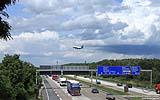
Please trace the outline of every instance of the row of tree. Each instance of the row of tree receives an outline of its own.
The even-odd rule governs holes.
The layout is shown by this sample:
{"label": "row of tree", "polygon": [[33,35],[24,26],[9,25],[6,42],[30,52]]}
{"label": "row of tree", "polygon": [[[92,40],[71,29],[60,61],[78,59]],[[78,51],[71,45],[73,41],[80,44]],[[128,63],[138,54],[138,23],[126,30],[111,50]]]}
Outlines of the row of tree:
{"label": "row of tree", "polygon": [[[36,75],[36,68],[31,63],[25,62],[20,60],[20,56],[19,55],[15,55],[11,56],[12,55],[6,55],[3,59],[1,64],[0,65],[0,100],[28,100],[30,98],[35,96],[36,94]],[[41,80],[39,80],[38,82],[39,84]]]}
{"label": "row of tree", "polygon": [[[115,66],[124,66],[128,65],[133,66],[139,66],[142,68],[140,69],[152,70],[153,72],[153,83],[155,83],[160,82],[160,59],[130,59],[114,60],[108,60],[106,59],[98,62],[88,63],[75,63],[65,64],[68,65],[89,65],[91,69],[96,69],[98,65],[102,65]],[[150,81],[150,73],[148,72],[141,72],[141,75],[139,76],[131,77],[128,79],[134,79],[132,78],[137,79],[143,81]],[[109,76],[112,77],[116,77],[114,76]]]}

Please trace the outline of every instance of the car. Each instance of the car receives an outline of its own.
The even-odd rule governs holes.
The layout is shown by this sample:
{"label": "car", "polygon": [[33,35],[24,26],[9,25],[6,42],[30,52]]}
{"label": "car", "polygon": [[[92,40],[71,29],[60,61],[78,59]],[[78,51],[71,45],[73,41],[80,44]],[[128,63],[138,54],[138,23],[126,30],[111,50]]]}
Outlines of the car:
{"label": "car", "polygon": [[132,88],[132,84],[129,83],[125,85],[129,87],[127,88]]}
{"label": "car", "polygon": [[101,84],[101,82],[97,80],[96,83],[97,84]]}
{"label": "car", "polygon": [[48,78],[48,75],[46,75],[46,78]]}
{"label": "car", "polygon": [[91,92],[94,93],[99,93],[99,90],[97,88],[93,88]]}
{"label": "car", "polygon": [[106,95],[106,99],[109,100],[116,100],[116,99],[112,94],[108,93]]}
{"label": "car", "polygon": [[49,77],[53,76],[51,75],[53,74],[49,74]]}
{"label": "car", "polygon": [[117,83],[117,86],[123,86],[123,83]]}
{"label": "car", "polygon": [[89,78],[89,76],[87,75],[85,75],[84,78]]}
{"label": "car", "polygon": [[80,86],[82,86],[82,83],[79,83]]}

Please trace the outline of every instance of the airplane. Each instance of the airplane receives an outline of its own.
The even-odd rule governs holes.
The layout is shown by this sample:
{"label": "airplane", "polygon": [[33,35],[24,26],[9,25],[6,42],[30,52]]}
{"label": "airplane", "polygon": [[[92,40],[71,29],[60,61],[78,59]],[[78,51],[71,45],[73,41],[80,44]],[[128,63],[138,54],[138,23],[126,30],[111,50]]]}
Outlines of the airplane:
{"label": "airplane", "polygon": [[74,49],[83,49],[84,47],[84,45],[80,46],[73,46]]}

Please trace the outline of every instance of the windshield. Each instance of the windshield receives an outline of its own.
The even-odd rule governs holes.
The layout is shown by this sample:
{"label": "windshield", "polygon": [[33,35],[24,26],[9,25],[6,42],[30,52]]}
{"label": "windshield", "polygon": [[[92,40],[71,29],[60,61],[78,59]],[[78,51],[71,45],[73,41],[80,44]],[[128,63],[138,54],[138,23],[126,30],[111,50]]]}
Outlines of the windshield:
{"label": "windshield", "polygon": [[66,83],[66,81],[61,81],[61,83]]}
{"label": "windshield", "polygon": [[72,87],[77,88],[75,87],[79,88],[80,87],[79,83],[75,84],[72,84]]}
{"label": "windshield", "polygon": [[52,77],[59,77],[57,75],[53,75]]}

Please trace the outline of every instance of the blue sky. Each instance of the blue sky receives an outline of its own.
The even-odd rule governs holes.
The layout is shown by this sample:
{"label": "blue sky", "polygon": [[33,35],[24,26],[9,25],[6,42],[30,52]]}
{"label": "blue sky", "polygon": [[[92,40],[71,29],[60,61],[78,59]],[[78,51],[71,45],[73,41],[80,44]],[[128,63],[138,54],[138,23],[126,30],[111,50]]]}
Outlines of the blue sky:
{"label": "blue sky", "polygon": [[[11,34],[14,39],[9,41],[4,41],[0,40],[0,54],[2,59],[5,54],[20,54],[22,59],[30,62],[36,65],[45,64],[56,64],[57,60],[61,64],[73,62],[93,62],[98,61],[104,59],[114,59],[137,58],[160,58],[160,44],[159,46],[160,38],[160,8],[159,10],[160,2],[157,0],[46,0],[20,0],[16,5],[8,7],[7,10],[10,16],[8,22],[12,25],[12,29]],[[76,50],[72,48],[75,45],[82,45],[83,44],[86,48],[80,50]]]}
{"label": "blue sky", "polygon": [[122,3],[124,1],[122,0],[116,0],[117,2]]}

